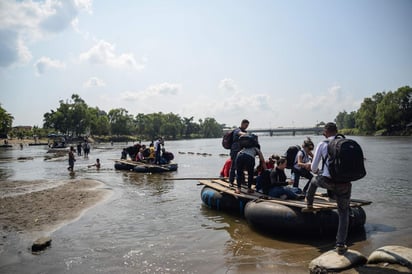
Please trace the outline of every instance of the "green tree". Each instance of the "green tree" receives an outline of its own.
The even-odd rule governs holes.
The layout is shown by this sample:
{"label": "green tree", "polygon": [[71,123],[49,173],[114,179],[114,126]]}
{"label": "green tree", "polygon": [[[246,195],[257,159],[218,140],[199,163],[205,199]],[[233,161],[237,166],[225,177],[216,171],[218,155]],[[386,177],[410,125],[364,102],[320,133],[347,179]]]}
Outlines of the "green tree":
{"label": "green tree", "polygon": [[71,98],[73,102],[69,105],[69,118],[70,118],[68,122],[69,126],[69,130],[73,133],[71,134],[78,136],[84,133],[90,128],[90,124],[91,118],[88,111],[89,107],[88,106],[83,99],[80,98],[78,94],[73,94]]}
{"label": "green tree", "polygon": [[140,113],[136,115],[135,120],[134,120],[138,136],[147,136],[148,120],[145,114],[141,113]]}
{"label": "green tree", "polygon": [[382,101],[377,105],[376,110],[376,129],[383,129],[390,130],[391,128],[399,126],[400,118],[401,114],[399,110],[399,99],[396,94],[392,92],[388,92],[384,97]]}
{"label": "green tree", "polygon": [[11,131],[14,118],[11,114],[6,111],[0,104],[0,134],[5,136]]}
{"label": "green tree", "polygon": [[405,129],[406,125],[411,122],[412,116],[412,89],[408,86],[399,88],[396,92],[389,92],[385,95],[377,106],[376,115],[376,125],[378,129],[384,129],[388,131]]}
{"label": "green tree", "polygon": [[354,111],[350,112],[352,113],[348,113],[345,111],[341,112],[340,112],[334,120],[339,130],[340,129],[344,129],[355,128],[355,122],[356,112]]}
{"label": "green tree", "polygon": [[101,135],[99,136],[105,135],[109,135],[110,133],[110,125],[108,116],[106,112],[102,110],[101,110],[97,107],[93,108],[88,108],[88,115],[90,119],[90,131],[91,135]]}
{"label": "green tree", "polygon": [[403,86],[405,87],[402,87],[397,90],[397,94],[399,99],[400,107],[400,113],[401,111],[400,120],[401,118],[400,127],[405,128],[408,123],[412,122],[412,88],[408,86]]}
{"label": "green tree", "polygon": [[181,120],[180,116],[172,113],[168,113],[168,114],[163,115],[161,130],[161,133],[163,136],[170,137],[175,140],[178,136],[180,137],[181,130],[183,126]]}
{"label": "green tree", "polygon": [[376,102],[370,98],[365,98],[361,105],[360,109],[358,111],[355,119],[356,123],[356,127],[365,132],[371,132],[375,131],[375,127],[376,107]]}
{"label": "green tree", "polygon": [[355,123],[356,115],[357,111],[352,111],[344,117],[343,126],[342,128],[348,128],[346,129],[355,128],[356,122]]}
{"label": "green tree", "polygon": [[222,136],[222,128],[220,124],[213,118],[207,117],[209,118],[204,118],[206,119],[202,122],[200,119],[201,126],[200,124],[201,129],[202,137],[207,138],[216,138]]}
{"label": "green tree", "polygon": [[334,120],[338,128],[340,129],[344,128],[344,122],[346,115],[347,117],[347,112],[345,111],[341,112],[340,111]]}
{"label": "green tree", "polygon": [[190,137],[190,136],[193,132],[193,121],[194,117],[193,116],[189,118],[183,117],[182,122],[183,125],[182,130],[182,134],[186,139]]}
{"label": "green tree", "polygon": [[129,115],[127,110],[123,108],[119,108],[117,109],[113,109],[109,111],[108,115],[111,131],[112,134],[117,135],[130,135],[133,130],[134,126],[133,119],[132,115]]}
{"label": "green tree", "polygon": [[84,133],[90,126],[90,117],[88,111],[88,107],[84,100],[80,98],[76,93],[71,96],[71,100],[66,100],[66,102],[62,100],[59,101],[60,104],[56,111],[52,110],[48,113],[44,113],[44,122],[43,127],[52,128],[59,132],[66,134],[73,135],[79,135]]}
{"label": "green tree", "polygon": [[155,113],[147,114],[146,116],[147,122],[146,133],[149,138],[153,140],[162,134],[161,132],[161,128],[163,124],[163,113],[161,112],[157,112],[159,113]]}

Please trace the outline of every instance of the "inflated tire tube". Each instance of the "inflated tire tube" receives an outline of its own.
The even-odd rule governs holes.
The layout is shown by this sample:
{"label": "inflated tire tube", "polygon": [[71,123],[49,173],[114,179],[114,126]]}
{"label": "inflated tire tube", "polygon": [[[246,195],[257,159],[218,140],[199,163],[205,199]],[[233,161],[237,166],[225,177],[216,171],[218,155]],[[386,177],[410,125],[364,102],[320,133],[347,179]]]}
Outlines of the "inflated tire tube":
{"label": "inflated tire tube", "polygon": [[[246,204],[244,212],[245,217],[249,224],[258,229],[270,233],[298,232],[300,234],[310,234],[317,233],[321,234],[330,233],[336,233],[339,221],[337,212],[333,210],[323,211],[317,212],[316,214],[306,213],[302,213],[300,209],[261,200],[256,200]],[[359,228],[363,226],[366,220],[365,213],[362,208],[352,208],[350,216],[350,220],[349,229]]]}
{"label": "inflated tire tube", "polygon": [[243,215],[244,213],[244,207],[247,202],[242,199],[236,199],[234,196],[222,193],[212,188],[205,186],[201,192],[201,198],[204,204],[210,208],[217,210]]}
{"label": "inflated tire tube", "polygon": [[364,226],[366,222],[366,214],[363,208],[361,207],[357,207],[355,208],[351,208],[349,220],[349,230],[356,229],[364,228]]}
{"label": "inflated tire tube", "polygon": [[133,171],[143,173],[149,173],[149,168],[145,166],[135,166],[133,169]]}
{"label": "inflated tire tube", "polygon": [[133,169],[133,166],[131,165],[126,164],[122,163],[115,163],[114,166],[116,170],[129,170]]}

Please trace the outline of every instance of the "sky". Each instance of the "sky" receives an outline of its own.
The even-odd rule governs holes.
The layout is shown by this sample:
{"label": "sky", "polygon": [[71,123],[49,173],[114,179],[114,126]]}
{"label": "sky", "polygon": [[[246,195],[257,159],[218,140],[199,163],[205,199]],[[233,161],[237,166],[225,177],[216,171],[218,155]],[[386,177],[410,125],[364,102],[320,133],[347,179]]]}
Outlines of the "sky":
{"label": "sky", "polygon": [[378,92],[396,91],[400,87],[412,84],[412,0],[330,0],[253,1],[239,0],[182,1],[70,0],[22,1],[0,0],[0,105],[14,117],[13,126],[26,125],[43,127],[43,114],[58,109],[60,100],[67,101],[76,93],[91,107],[96,107],[107,112],[116,108],[123,108],[133,115],[160,112],[177,114],[197,121],[209,117],[215,118],[217,122],[230,126],[239,125],[244,117],[250,121],[249,129],[301,126],[313,126],[319,122],[333,121],[340,111],[356,111],[364,99]]}

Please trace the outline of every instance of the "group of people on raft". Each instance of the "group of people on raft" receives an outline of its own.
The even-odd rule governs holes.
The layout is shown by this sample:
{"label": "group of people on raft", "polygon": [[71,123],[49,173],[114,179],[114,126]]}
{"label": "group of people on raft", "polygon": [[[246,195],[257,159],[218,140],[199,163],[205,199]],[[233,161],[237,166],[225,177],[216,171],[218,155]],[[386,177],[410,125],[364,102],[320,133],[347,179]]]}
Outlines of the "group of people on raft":
{"label": "group of people on raft", "polygon": [[[241,146],[239,141],[248,134],[246,130],[249,124],[249,120],[243,120],[240,127],[233,131],[233,141],[230,153],[232,163],[229,172],[229,181],[233,186],[235,175],[237,179],[237,188],[235,192],[239,194],[241,189],[241,185],[245,183],[244,170],[248,172],[248,180],[247,184],[249,193],[253,193],[252,186],[254,175],[254,171],[255,157],[259,155],[261,170],[256,179],[256,188],[267,194],[274,197],[294,199],[305,198],[306,207],[302,208],[301,212],[310,213],[314,211],[313,205],[315,193],[318,187],[324,188],[328,190],[327,196],[336,201],[339,221],[336,237],[336,244],[335,249],[338,254],[343,255],[348,249],[346,242],[349,225],[350,201],[352,186],[351,181],[344,181],[332,177],[329,167],[330,163],[327,159],[329,152],[329,142],[334,141],[339,133],[336,124],[332,122],[326,123],[323,130],[323,135],[326,139],[319,142],[316,147],[313,154],[314,144],[309,138],[303,142],[303,149],[298,152],[294,158],[294,162],[292,166],[293,180],[287,180],[284,170],[287,165],[287,157],[271,157],[273,162],[266,162],[263,156],[256,138],[255,144],[247,147]],[[305,177],[309,180],[301,193],[299,187],[299,180],[301,176]],[[365,176],[366,172],[360,167],[359,174],[349,174],[355,177],[357,176]],[[361,151],[354,152],[356,157],[364,159]],[[322,162],[322,168],[318,168]],[[293,187],[285,187],[290,184]],[[312,171],[316,176],[311,173]]]}
{"label": "group of people on raft", "polygon": [[[220,173],[221,177],[229,178],[229,182],[233,185],[236,176],[237,186],[235,193],[240,194],[242,184],[245,184],[245,171],[247,174],[247,179],[248,193],[253,193],[252,184],[256,183],[256,190],[272,197],[287,199],[304,199],[311,180],[313,176],[310,171],[313,154],[314,145],[310,138],[303,141],[302,149],[297,152],[293,164],[290,163],[292,176],[289,180],[284,172],[288,164],[286,156],[271,155],[266,161],[261,151],[259,143],[257,141],[257,136],[249,136],[249,138],[255,138],[255,143],[243,148],[239,141],[241,137],[247,135],[246,130],[249,124],[248,120],[243,120],[240,127],[234,130],[233,135],[233,140],[229,159],[225,163]],[[308,180],[302,191],[299,187],[299,181],[301,176],[307,178]],[[258,156],[260,163],[255,170],[255,156]]]}
{"label": "group of people on raft", "polygon": [[169,164],[174,158],[173,153],[166,151],[164,147],[164,141],[163,137],[158,137],[156,141],[150,143],[148,147],[144,144],[138,143],[132,146],[123,149],[121,155],[121,159],[124,160],[128,159],[128,155],[132,161],[141,162],[145,163],[158,165]]}

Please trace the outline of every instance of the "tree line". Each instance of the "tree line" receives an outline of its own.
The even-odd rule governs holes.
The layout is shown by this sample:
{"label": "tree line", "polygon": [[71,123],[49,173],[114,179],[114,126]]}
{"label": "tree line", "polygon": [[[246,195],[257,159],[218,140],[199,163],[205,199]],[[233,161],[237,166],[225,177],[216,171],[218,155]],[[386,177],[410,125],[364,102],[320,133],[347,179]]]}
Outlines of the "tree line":
{"label": "tree line", "polygon": [[399,87],[396,91],[383,92],[379,92],[370,97],[365,98],[361,104],[360,108],[356,111],[348,113],[345,111],[339,112],[335,119],[338,128],[343,129],[349,133],[371,135],[369,134],[392,135],[411,135],[412,125],[412,90],[409,86]]}
{"label": "tree line", "polygon": [[[97,107],[90,107],[78,94],[73,94],[69,100],[60,100],[58,108],[44,114],[43,119],[43,129],[33,128],[34,134],[43,137],[51,132],[63,134],[71,137],[90,136],[115,136],[112,138],[123,136],[133,136],[138,140],[152,140],[160,136],[170,139],[193,138],[213,138],[222,136],[222,132],[224,125],[220,124],[213,118],[207,118],[194,121],[194,117],[181,117],[177,114],[171,113],[162,113],[162,112],[147,114],[140,113],[135,116],[129,114],[128,110],[121,108],[112,109],[108,112],[102,110]],[[7,134],[11,131],[11,126],[13,117],[1,108],[0,117],[1,121],[6,124],[1,130]]]}
{"label": "tree line", "polygon": [[[34,126],[30,132],[13,129],[12,125],[14,117],[0,105],[0,138],[32,136],[45,137],[50,133],[59,133],[74,137],[89,135],[96,136],[133,136],[139,140],[151,140],[159,136],[163,136],[170,139],[209,138],[216,138],[222,136],[225,125],[218,123],[215,119],[210,117],[196,121],[191,117],[181,117],[177,114],[160,112],[148,114],[139,113],[135,116],[131,115],[125,108],[110,109],[109,113],[96,107],[90,107],[78,94],[73,94],[69,100],[60,100],[58,108],[44,114],[43,119],[43,127]],[[346,134],[367,135],[371,134],[390,135],[412,135],[412,88],[405,86],[399,88],[394,92],[379,92],[370,97],[365,98],[357,111],[348,112],[344,111],[338,113],[335,120],[339,129]]]}

